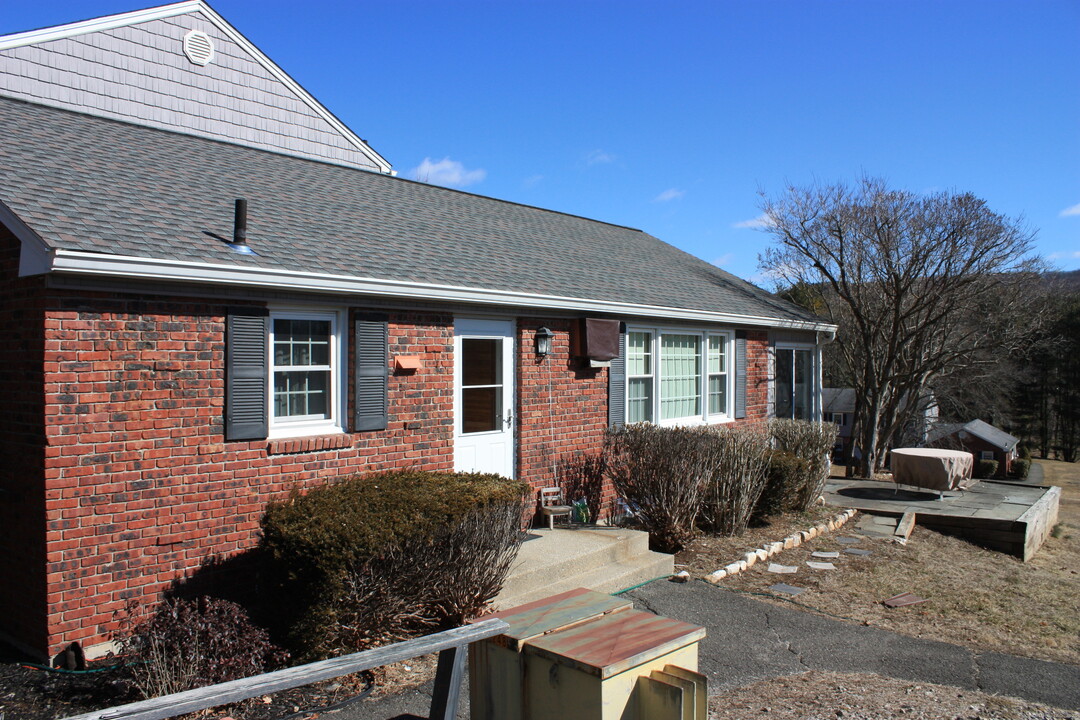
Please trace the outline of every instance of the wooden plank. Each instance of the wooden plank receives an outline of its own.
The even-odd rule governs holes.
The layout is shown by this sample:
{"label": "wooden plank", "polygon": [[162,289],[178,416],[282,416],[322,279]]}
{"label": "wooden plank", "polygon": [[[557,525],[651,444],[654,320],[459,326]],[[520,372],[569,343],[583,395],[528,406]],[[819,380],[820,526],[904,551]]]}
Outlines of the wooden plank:
{"label": "wooden plank", "polygon": [[429,720],[454,720],[457,714],[462,679],[464,671],[466,653],[463,647],[458,646],[446,649],[440,652],[429,712]]}
{"label": "wooden plank", "polygon": [[908,539],[914,527],[916,520],[916,513],[913,511],[906,511],[899,521],[894,532],[894,537],[900,537],[904,539]]}
{"label": "wooden plank", "polygon": [[407,641],[348,655],[156,698],[70,717],[64,720],[163,720],[179,715],[330,679],[428,654],[462,646],[500,634],[508,628],[508,624],[496,618]]}

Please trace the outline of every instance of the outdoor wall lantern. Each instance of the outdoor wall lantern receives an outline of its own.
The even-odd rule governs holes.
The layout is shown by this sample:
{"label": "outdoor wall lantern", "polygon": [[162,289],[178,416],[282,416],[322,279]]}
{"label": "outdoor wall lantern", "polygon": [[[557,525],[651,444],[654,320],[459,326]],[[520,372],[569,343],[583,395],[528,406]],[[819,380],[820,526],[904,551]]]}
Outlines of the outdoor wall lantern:
{"label": "outdoor wall lantern", "polygon": [[551,330],[546,327],[540,327],[535,334],[536,354],[542,358],[545,357],[552,352],[552,341],[554,334]]}

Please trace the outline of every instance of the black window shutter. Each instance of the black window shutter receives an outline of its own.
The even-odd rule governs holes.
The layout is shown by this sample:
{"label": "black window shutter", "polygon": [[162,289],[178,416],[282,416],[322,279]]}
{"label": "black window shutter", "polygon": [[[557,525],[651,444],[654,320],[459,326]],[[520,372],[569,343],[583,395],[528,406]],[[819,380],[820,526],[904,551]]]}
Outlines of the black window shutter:
{"label": "black window shutter", "polygon": [[224,434],[227,441],[265,439],[268,434],[268,353],[269,317],[266,308],[239,308],[228,310],[226,329],[226,411]]}
{"label": "black window shutter", "polygon": [[746,345],[747,331],[738,329],[735,334],[735,350],[734,354],[735,364],[735,399],[734,418],[739,419],[746,417],[747,369],[747,354]]}
{"label": "black window shutter", "polygon": [[353,431],[384,430],[388,425],[388,316],[380,314],[358,314],[355,319],[355,335],[354,416]]}
{"label": "black window shutter", "polygon": [[626,396],[625,392],[626,384],[626,331],[625,324],[620,324],[618,356],[611,359],[608,372],[609,376],[608,399],[608,413],[609,427],[620,427],[625,423],[626,403]]}

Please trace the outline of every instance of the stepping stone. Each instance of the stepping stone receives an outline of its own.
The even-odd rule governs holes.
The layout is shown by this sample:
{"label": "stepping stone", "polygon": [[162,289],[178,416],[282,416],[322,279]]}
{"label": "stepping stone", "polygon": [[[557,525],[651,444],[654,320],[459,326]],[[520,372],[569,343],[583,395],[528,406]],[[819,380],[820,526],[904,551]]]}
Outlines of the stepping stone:
{"label": "stepping stone", "polygon": [[821,562],[807,561],[806,564],[809,567],[816,570],[835,570],[836,566],[832,563],[828,562]]}
{"label": "stepping stone", "polygon": [[768,572],[780,574],[793,574],[797,572],[798,568],[797,566],[787,566],[774,563],[770,563],[767,569]]}
{"label": "stepping stone", "polygon": [[871,550],[867,550],[858,548],[845,548],[844,552],[848,554],[856,555],[861,556],[868,556],[872,554]]}
{"label": "stepping stone", "polygon": [[842,544],[856,544],[860,542],[860,539],[852,537],[843,536],[839,536],[834,539],[838,542]]}
{"label": "stepping stone", "polygon": [[793,596],[796,596],[806,591],[805,589],[789,585],[783,583],[779,583],[767,588],[777,593],[781,593]]}
{"label": "stepping stone", "polygon": [[836,551],[815,551],[810,554],[814,557],[823,558],[838,558],[840,555],[840,553]]}
{"label": "stepping stone", "polygon": [[909,592],[905,592],[882,601],[885,606],[891,608],[896,608],[926,602],[929,600],[922,598]]}

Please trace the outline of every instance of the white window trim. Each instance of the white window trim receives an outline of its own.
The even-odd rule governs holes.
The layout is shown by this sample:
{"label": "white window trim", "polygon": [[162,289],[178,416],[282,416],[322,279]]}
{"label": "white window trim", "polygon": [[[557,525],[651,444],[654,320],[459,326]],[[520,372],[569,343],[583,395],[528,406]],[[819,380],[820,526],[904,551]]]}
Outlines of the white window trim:
{"label": "white window trim", "polygon": [[[267,394],[269,427],[268,439],[279,439],[344,433],[347,407],[347,397],[346,375],[343,371],[347,363],[347,345],[344,334],[345,329],[344,310],[327,310],[319,308],[282,306],[270,308],[269,333],[267,343],[268,390]],[[312,420],[277,420],[274,415],[274,379],[273,344],[275,319],[329,320],[331,324],[330,343],[331,373],[329,385],[331,396],[329,404],[331,418]]]}
{"label": "white window trim", "polygon": [[789,342],[781,342],[776,344],[772,352],[773,360],[770,372],[770,390],[773,397],[771,416],[776,418],[776,373],[775,352],[783,350],[810,351],[811,360],[811,376],[813,385],[811,395],[810,420],[820,422],[824,417],[821,394],[822,382],[821,372],[822,368],[820,346],[813,343]]}
{"label": "white window trim", "polygon": [[[708,329],[697,327],[627,325],[626,333],[636,332],[651,334],[652,423],[662,426],[695,426],[727,423],[734,421],[733,410],[735,388],[734,355],[734,331],[725,329]],[[676,418],[661,419],[662,355],[662,339],[663,334],[694,335],[700,337],[701,359],[701,377],[699,386],[701,405],[701,415]],[[724,337],[727,413],[709,414],[708,393],[709,378],[708,357],[708,344],[710,336]],[[629,384],[631,377],[638,378],[646,376],[632,376],[628,367],[624,381],[625,413],[629,418]]]}

